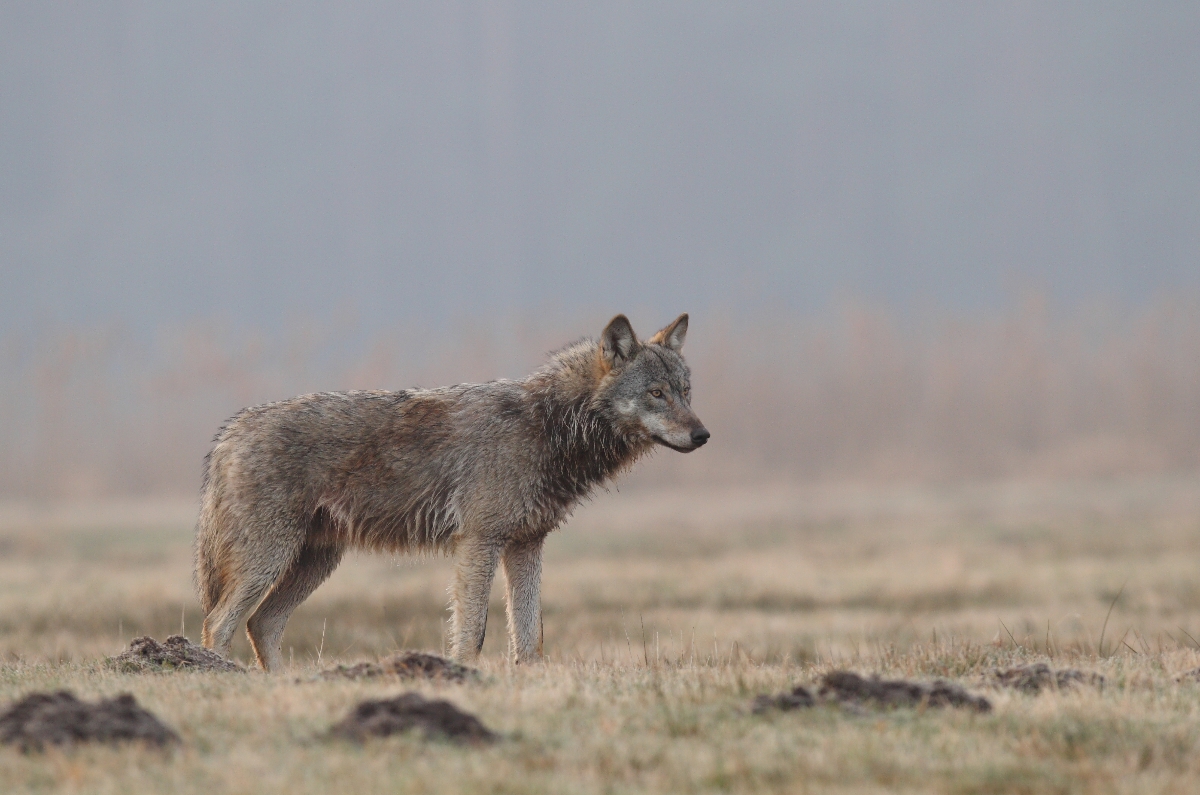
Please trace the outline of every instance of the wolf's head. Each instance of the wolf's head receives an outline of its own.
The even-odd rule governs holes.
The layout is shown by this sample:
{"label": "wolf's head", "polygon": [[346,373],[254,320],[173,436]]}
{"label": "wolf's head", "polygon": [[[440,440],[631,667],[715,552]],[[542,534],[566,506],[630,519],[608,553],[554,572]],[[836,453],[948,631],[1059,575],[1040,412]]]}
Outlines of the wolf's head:
{"label": "wolf's head", "polygon": [[622,314],[613,318],[602,333],[599,348],[600,365],[605,374],[601,389],[610,411],[622,431],[629,436],[653,441],[680,452],[691,452],[706,443],[710,435],[691,408],[690,371],[680,353],[688,327],[688,315],[684,314],[644,342],[638,340],[628,319]]}

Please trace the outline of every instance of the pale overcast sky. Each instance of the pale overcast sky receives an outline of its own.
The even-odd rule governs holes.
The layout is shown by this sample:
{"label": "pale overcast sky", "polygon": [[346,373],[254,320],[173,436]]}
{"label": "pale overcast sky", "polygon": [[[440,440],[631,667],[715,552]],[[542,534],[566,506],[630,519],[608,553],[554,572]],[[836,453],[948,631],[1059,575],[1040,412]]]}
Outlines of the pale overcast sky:
{"label": "pale overcast sky", "polygon": [[1200,4],[1147,2],[534,3],[530,2],[100,3],[5,2],[0,12],[0,330],[118,320],[137,330],[214,316],[265,329],[301,318],[353,312],[370,328],[400,317],[442,322],[465,315],[650,309],[665,318],[682,309],[730,314],[814,310],[855,295],[898,305],[941,305],[965,311],[1002,304],[1029,287],[1066,304],[1097,298],[1134,303],[1200,284]]}

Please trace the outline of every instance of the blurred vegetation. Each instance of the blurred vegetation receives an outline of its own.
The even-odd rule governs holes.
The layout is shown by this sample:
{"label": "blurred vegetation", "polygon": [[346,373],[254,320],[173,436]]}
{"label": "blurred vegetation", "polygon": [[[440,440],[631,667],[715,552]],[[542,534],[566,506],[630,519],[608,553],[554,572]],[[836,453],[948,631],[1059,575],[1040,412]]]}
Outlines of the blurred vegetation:
{"label": "blurred vegetation", "polygon": [[[820,317],[765,316],[749,322],[697,315],[685,351],[693,370],[695,408],[714,434],[714,443],[692,457],[660,453],[621,484],[779,479],[942,482],[994,478],[1063,478],[1192,471],[1200,464],[1200,301],[1186,296],[1165,299],[1136,311],[1099,306],[1052,313],[1036,296],[1007,311],[967,316],[947,312],[903,313],[857,303]],[[241,407],[309,391],[360,388],[400,388],[523,376],[539,364],[546,352],[586,333],[596,334],[606,318],[569,319],[549,316],[504,323],[461,322],[449,332],[413,325],[367,335],[351,319],[335,326],[302,325],[275,335],[231,332],[215,322],[168,329],[149,341],[115,327],[32,332],[0,338],[0,498],[194,495],[199,485],[201,460],[219,424]],[[636,329],[647,337],[665,320],[631,312]]]}

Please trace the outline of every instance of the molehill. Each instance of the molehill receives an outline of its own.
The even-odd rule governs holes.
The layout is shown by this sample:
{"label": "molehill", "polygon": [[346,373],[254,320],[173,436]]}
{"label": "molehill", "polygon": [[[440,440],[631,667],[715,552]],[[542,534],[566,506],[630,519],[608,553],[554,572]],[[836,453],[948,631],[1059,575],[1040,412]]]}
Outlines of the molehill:
{"label": "molehill", "polygon": [[24,751],[42,750],[46,745],[63,746],[86,742],[104,742],[111,743],[140,741],[160,747],[179,741],[178,735],[149,712],[139,706],[131,694],[121,694],[114,698],[91,703],[80,700],[66,690],[48,693],[32,693],[11,705],[0,717],[0,743],[17,745]]}

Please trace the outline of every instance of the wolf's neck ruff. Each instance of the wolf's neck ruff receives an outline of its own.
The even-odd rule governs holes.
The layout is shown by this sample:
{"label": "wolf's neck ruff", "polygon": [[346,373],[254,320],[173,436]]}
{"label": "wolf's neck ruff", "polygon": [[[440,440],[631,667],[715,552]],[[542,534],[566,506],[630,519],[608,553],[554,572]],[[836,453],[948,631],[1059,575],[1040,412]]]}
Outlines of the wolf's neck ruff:
{"label": "wolf's neck ruff", "polygon": [[583,498],[596,487],[631,465],[650,448],[649,442],[635,435],[622,433],[614,417],[606,412],[596,389],[604,375],[596,368],[599,345],[592,341],[583,341],[558,352],[545,367],[530,377],[526,385],[532,397],[535,417],[545,440],[549,480],[545,484],[546,497],[572,503]]}

